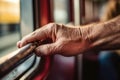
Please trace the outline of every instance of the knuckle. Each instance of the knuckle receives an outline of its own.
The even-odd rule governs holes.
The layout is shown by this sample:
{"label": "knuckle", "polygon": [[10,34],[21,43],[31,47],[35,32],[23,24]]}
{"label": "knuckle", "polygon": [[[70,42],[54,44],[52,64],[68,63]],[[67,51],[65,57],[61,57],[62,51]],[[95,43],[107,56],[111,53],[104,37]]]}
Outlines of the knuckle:
{"label": "knuckle", "polygon": [[37,56],[40,56],[40,53],[38,48],[36,48],[35,51],[34,51]]}
{"label": "knuckle", "polygon": [[45,55],[51,54],[51,50],[52,51],[50,46],[46,45],[45,49],[46,47],[44,54]]}
{"label": "knuckle", "polygon": [[27,41],[26,37],[25,37],[21,40],[20,45],[21,43],[21,47],[27,44],[28,43],[28,39]]}
{"label": "knuckle", "polygon": [[37,35],[37,32],[35,31],[31,33],[30,36],[34,36]]}
{"label": "knuckle", "polygon": [[49,25],[55,25],[55,23],[49,23]]}
{"label": "knuckle", "polygon": [[57,26],[57,24],[55,23],[49,23],[48,26],[49,30],[52,30],[56,28]]}

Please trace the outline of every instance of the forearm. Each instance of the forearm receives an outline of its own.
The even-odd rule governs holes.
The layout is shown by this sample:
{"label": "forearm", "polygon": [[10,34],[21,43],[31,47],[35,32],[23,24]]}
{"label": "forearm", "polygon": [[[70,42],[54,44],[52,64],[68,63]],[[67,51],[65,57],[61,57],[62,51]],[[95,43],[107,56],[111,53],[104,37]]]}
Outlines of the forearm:
{"label": "forearm", "polygon": [[[107,22],[95,24],[93,24],[88,27],[86,27],[87,34],[86,38],[88,38],[90,42],[90,47],[89,45],[90,49],[99,50],[107,50],[120,49],[120,16],[117,17]],[[83,33],[85,32],[85,28],[82,30],[84,30]]]}

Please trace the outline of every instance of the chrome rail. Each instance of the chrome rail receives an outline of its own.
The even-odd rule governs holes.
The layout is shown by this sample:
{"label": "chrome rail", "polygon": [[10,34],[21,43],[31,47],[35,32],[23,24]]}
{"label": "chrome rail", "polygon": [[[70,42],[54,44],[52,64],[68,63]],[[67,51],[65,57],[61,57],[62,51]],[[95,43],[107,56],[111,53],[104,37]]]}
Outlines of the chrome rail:
{"label": "chrome rail", "polygon": [[37,42],[33,43],[30,43],[27,45],[11,53],[7,55],[2,57],[1,59],[0,57],[0,78],[7,74],[9,72],[17,66],[22,63],[29,58],[32,54],[32,53],[37,46]]}

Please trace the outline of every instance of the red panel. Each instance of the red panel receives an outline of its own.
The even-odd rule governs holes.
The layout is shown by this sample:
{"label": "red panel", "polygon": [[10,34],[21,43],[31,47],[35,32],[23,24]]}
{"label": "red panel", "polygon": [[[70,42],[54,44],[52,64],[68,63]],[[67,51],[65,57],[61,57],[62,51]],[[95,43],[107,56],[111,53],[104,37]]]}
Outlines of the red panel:
{"label": "red panel", "polygon": [[[74,73],[75,75],[74,69],[75,65],[74,67],[74,57],[65,57],[58,55],[57,54],[54,58],[53,62],[51,60],[51,58],[49,57],[44,57],[45,61],[43,62],[42,62],[44,66],[41,72],[42,73],[37,74],[34,78],[34,80],[44,80],[46,76],[48,75],[47,79],[48,80],[60,80],[58,79],[63,80],[74,80]],[[53,21],[53,15],[51,15],[52,13],[51,4],[50,6],[51,1],[54,1],[52,0],[41,0],[37,1],[39,2],[38,8],[40,9],[38,9],[39,13],[38,11],[39,15],[39,21],[40,25],[38,26],[42,26],[48,23]],[[70,5],[69,3],[70,7],[70,14],[71,12],[70,17],[70,21],[73,21],[74,18],[72,17],[74,16],[73,13],[73,0],[70,0]],[[51,65],[53,66],[49,65],[52,63],[50,62],[54,63]],[[48,74],[48,72],[50,72],[49,75]],[[50,66],[51,68],[50,70]]]}
{"label": "red panel", "polygon": [[[38,9],[38,14],[39,20],[38,18],[39,25],[37,26],[41,26],[40,27],[46,24],[47,24],[52,21],[53,17],[52,19],[51,11],[50,7],[51,9],[50,4],[50,0],[39,0],[37,1],[38,3],[37,9],[38,7],[37,11]],[[41,72],[40,70],[40,73],[36,74],[36,76],[32,79],[35,80],[44,80],[44,79],[47,75],[49,71],[50,65],[52,61],[51,62],[51,57],[47,56],[46,57],[42,57],[42,62],[43,60],[42,65],[43,67]]]}
{"label": "red panel", "polygon": [[43,64],[44,64],[44,68],[42,69],[41,73],[37,74],[34,78],[33,80],[44,80],[45,79],[47,74],[48,74],[51,62],[51,61],[50,57],[44,57],[45,60]]}
{"label": "red panel", "polygon": [[49,8],[51,8],[50,5],[50,0],[42,0],[38,1],[40,2],[39,8],[40,6],[39,10],[40,8],[40,22],[41,26],[42,26],[52,21],[51,9]]}
{"label": "red panel", "polygon": [[74,22],[74,1],[72,0],[70,0],[69,4],[70,8],[70,17],[69,15],[70,19],[70,22]]}

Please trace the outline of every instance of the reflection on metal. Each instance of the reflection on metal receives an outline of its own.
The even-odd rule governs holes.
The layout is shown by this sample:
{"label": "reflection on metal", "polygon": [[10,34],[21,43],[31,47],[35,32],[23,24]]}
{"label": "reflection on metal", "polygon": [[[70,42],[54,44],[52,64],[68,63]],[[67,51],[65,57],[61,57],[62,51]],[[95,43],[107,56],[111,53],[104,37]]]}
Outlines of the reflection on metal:
{"label": "reflection on metal", "polygon": [[30,76],[34,71],[37,67],[38,65],[39,67],[39,63],[41,58],[39,57],[38,56],[35,62],[35,66],[34,64],[33,67],[20,78],[19,80],[27,80],[28,76]]}
{"label": "reflection on metal", "polygon": [[[2,78],[1,80],[20,80],[18,79],[22,76],[28,71],[32,68],[34,68],[32,67],[36,64],[34,64],[36,60],[34,59],[36,59],[34,54],[33,56],[32,56],[26,60],[18,66],[13,69],[13,70],[8,73],[3,77]],[[27,79],[23,79],[21,80],[25,80]]]}
{"label": "reflection on metal", "polygon": [[0,59],[0,77],[1,77],[7,73],[11,70],[16,66],[17,66],[19,62],[19,64],[22,62],[26,60],[22,60],[26,58],[31,54],[32,54],[33,50],[37,47],[37,43],[31,43],[27,45],[22,48],[17,50],[12,53],[1,58]]}

